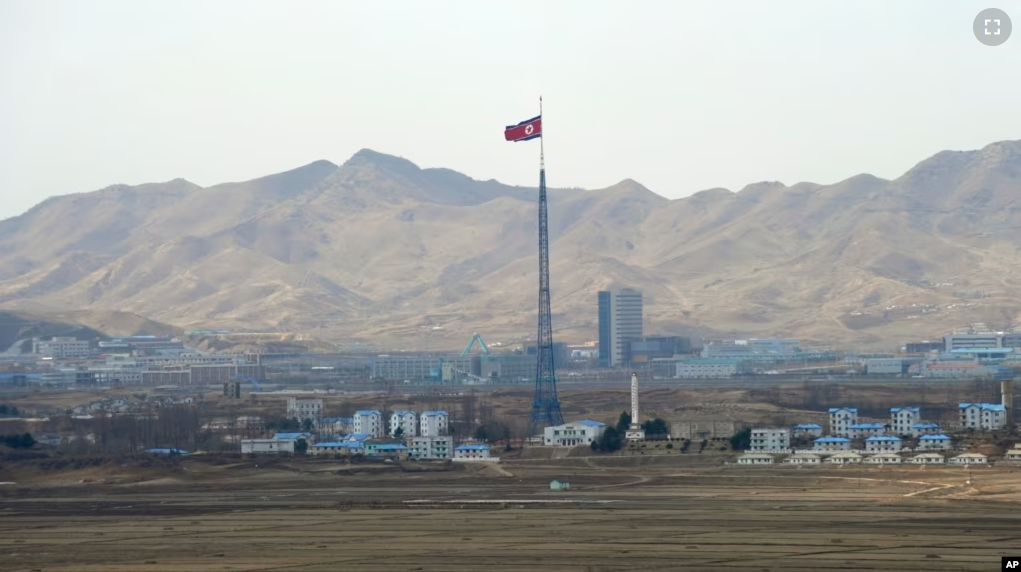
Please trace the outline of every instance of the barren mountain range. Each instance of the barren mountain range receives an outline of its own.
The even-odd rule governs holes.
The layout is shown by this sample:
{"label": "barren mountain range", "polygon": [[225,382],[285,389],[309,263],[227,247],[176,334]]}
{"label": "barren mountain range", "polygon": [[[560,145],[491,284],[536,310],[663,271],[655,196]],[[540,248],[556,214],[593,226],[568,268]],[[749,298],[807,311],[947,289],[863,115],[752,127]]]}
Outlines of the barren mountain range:
{"label": "barren mountain range", "polygon": [[[338,339],[364,339],[386,346],[453,348],[477,331],[493,341],[534,336],[537,302],[536,189],[475,180],[447,169],[421,169],[407,160],[364,149],[340,166],[324,161],[251,181],[202,188],[183,179],[136,186],[116,185],[97,191],[49,198],[23,215],[0,221],[0,308],[21,311],[120,310],[183,328],[316,333]],[[551,276],[555,337],[569,342],[596,339],[596,291],[627,286],[644,290],[646,332],[722,336],[792,336],[814,345],[884,346],[931,337],[975,321],[1002,328],[1016,323],[1021,305],[1021,141],[994,143],[978,151],[940,152],[891,182],[862,174],[833,185],[757,183],[736,192],[716,188],[669,201],[629,179],[602,190],[550,189]]]}

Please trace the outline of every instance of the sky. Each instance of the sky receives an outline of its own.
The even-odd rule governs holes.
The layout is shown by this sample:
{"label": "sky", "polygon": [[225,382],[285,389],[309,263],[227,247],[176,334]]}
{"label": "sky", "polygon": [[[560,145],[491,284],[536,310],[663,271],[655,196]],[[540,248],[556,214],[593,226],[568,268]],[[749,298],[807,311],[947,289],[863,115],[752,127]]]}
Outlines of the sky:
{"label": "sky", "polygon": [[[505,143],[502,127],[537,115],[543,97],[547,182],[552,187],[604,188],[630,177],[669,199],[716,187],[736,190],[758,181],[833,183],[863,172],[892,179],[941,149],[974,150],[996,141],[1020,138],[1021,30],[999,47],[982,46],[971,32],[974,17],[989,4],[967,0],[683,0],[576,0],[495,2],[427,0],[352,1],[146,0],[5,0],[0,3],[0,219],[18,215],[48,196],[182,178],[203,186],[251,179],[325,159],[341,164],[362,147],[406,158],[423,167],[449,167],[475,178],[529,186],[537,184],[538,142]],[[1021,0],[1001,0],[997,3],[1021,26]]]}

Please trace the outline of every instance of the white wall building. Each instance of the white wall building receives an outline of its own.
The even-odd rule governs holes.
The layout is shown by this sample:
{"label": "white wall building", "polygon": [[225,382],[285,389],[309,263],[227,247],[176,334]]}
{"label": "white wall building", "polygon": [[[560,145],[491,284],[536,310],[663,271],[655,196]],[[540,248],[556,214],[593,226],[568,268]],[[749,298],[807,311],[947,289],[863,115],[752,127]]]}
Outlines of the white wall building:
{"label": "white wall building", "polygon": [[986,455],[978,453],[966,453],[947,459],[947,464],[962,465],[967,465],[976,464],[983,465],[988,464],[988,458]]}
{"label": "white wall building", "polygon": [[872,436],[876,436],[885,434],[887,430],[887,425],[880,423],[858,423],[850,426],[849,430],[851,438],[866,438]]}
{"label": "white wall building", "polygon": [[490,458],[490,450],[487,445],[475,444],[470,445],[462,445],[456,448],[454,454],[454,459],[483,459]]}
{"label": "white wall building", "polygon": [[544,428],[544,445],[566,446],[589,445],[601,438],[606,428],[605,424],[596,421],[586,420],[582,420],[558,426]]}
{"label": "white wall building", "polygon": [[750,450],[758,452],[782,452],[790,449],[790,441],[791,433],[789,429],[769,428],[753,428],[751,431],[751,437]]}
{"label": "white wall building", "polygon": [[394,437],[399,427],[402,431],[402,437],[414,437],[418,435],[418,416],[415,411],[407,410],[396,410],[391,415],[389,426],[390,435]]}
{"label": "white wall building", "polygon": [[763,453],[746,453],[737,458],[737,463],[743,465],[770,465],[774,463],[774,457],[771,455]]}
{"label": "white wall building", "polygon": [[270,438],[268,439],[243,439],[241,442],[241,452],[244,454],[252,453],[257,454],[269,454],[294,453],[295,439],[282,439]]}
{"label": "white wall building", "polygon": [[384,427],[383,429],[382,414],[377,410],[362,410],[355,413],[353,417],[354,423],[354,433],[367,435],[371,438],[379,438],[383,436]]}
{"label": "white wall building", "polygon": [[33,340],[33,353],[39,355],[56,359],[61,359],[83,357],[91,355],[90,341],[84,340],[78,340],[74,337],[55,337],[48,341]]}
{"label": "white wall building", "polygon": [[851,426],[858,424],[858,414],[856,408],[842,407],[832,408],[828,409],[829,417],[830,435],[849,437],[851,434]]}
{"label": "white wall building", "polygon": [[323,409],[323,400],[318,398],[293,398],[288,398],[287,405],[287,417],[302,421],[309,419],[317,423],[322,415]]}
{"label": "white wall building", "polygon": [[420,435],[426,437],[444,436],[448,434],[449,428],[449,416],[447,412],[442,410],[428,411],[422,413],[420,419]]}
{"label": "white wall building", "polygon": [[814,441],[813,449],[817,451],[849,451],[851,447],[851,441],[849,438],[841,437],[822,437]]}
{"label": "white wall building", "polygon": [[641,291],[629,288],[625,288],[618,291],[609,292],[609,365],[616,367],[628,365],[630,361],[630,342],[635,341],[641,341],[643,333],[643,303]]}
{"label": "white wall building", "polygon": [[793,427],[793,435],[796,437],[808,437],[817,438],[823,436],[823,427],[817,424],[811,423],[807,424],[798,424]]}
{"label": "white wall building", "polygon": [[738,360],[723,358],[695,358],[689,360],[677,363],[676,368],[676,377],[681,378],[694,378],[698,379],[717,378],[729,378],[738,374],[741,365]]}
{"label": "white wall building", "polygon": [[872,436],[865,439],[865,443],[866,451],[871,452],[897,452],[904,448],[903,441],[900,437],[892,436]]}
{"label": "white wall building", "polygon": [[421,459],[448,459],[452,458],[454,449],[453,444],[453,438],[449,436],[426,437],[418,436],[407,440],[409,449],[408,454],[410,458]]}
{"label": "white wall building", "polygon": [[921,422],[921,417],[920,408],[916,407],[896,407],[890,409],[891,415],[890,431],[895,435],[902,435],[915,436],[915,431],[914,426]]}
{"label": "white wall building", "polygon": [[952,445],[952,441],[950,437],[942,434],[936,434],[932,435],[924,435],[918,439],[918,449],[923,450],[949,450]]}
{"label": "white wall building", "polygon": [[991,430],[1000,429],[1006,426],[1006,408],[1001,404],[977,403],[959,403],[960,415],[960,422],[962,427],[983,430]]}

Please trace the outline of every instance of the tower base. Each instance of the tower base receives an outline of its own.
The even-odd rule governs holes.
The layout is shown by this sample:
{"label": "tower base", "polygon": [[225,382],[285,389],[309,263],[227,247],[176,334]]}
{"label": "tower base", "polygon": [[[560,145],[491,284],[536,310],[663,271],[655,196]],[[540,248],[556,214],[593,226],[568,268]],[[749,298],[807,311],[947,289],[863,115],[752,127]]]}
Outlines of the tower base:
{"label": "tower base", "polygon": [[645,440],[645,435],[644,431],[639,426],[632,424],[629,428],[625,433],[626,440],[631,441],[641,441]]}

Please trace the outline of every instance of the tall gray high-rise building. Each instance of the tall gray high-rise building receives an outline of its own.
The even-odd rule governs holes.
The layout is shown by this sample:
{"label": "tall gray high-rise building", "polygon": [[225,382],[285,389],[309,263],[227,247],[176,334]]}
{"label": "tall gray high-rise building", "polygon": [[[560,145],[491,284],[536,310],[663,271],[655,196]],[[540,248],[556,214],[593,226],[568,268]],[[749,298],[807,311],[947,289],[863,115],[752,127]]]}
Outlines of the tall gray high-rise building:
{"label": "tall gray high-rise building", "polygon": [[625,366],[630,363],[630,341],[641,341],[643,333],[643,307],[641,291],[629,288],[616,291],[602,291],[598,293],[599,319],[599,365],[616,367]]}

